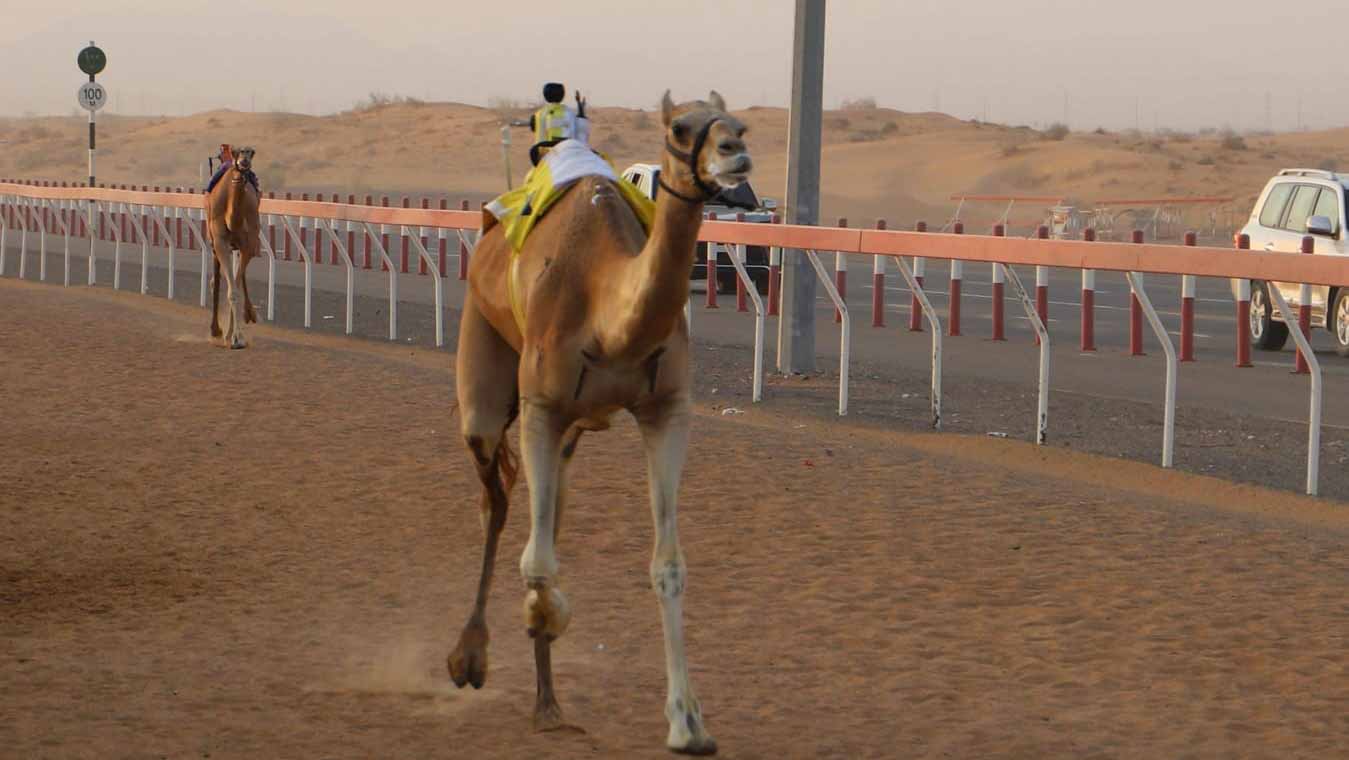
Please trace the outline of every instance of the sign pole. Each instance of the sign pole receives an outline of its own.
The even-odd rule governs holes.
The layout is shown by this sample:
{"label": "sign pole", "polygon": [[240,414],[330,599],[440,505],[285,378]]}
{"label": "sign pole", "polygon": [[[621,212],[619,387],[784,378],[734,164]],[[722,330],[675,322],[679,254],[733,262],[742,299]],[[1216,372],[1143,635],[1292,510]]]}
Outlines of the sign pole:
{"label": "sign pole", "polygon": [[[77,94],[77,100],[89,113],[88,174],[88,185],[91,190],[95,187],[96,175],[95,165],[96,151],[96,111],[107,103],[107,93],[96,81],[96,75],[102,72],[106,66],[106,54],[91,41],[87,47],[81,50],[77,56],[77,64],[80,70],[88,76],[88,84],[82,84]],[[97,236],[95,213],[96,203],[92,197],[87,200],[86,215],[86,229],[89,235],[90,249],[88,272],[88,285],[95,284],[95,255]]]}
{"label": "sign pole", "polygon": [[[89,117],[88,172],[89,176],[88,183],[91,188],[95,186],[95,162],[96,140],[96,110],[89,110]],[[88,80],[92,83],[95,79],[94,75],[90,75]]]}

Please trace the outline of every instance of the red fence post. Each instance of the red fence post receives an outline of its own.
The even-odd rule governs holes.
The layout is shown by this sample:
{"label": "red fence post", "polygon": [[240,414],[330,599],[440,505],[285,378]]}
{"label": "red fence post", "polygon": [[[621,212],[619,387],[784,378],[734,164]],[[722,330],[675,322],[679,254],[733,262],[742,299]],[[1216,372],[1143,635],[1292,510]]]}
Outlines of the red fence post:
{"label": "red fence post", "polygon": [[[448,243],[448,237],[449,231],[442,227],[438,233],[439,240],[438,261],[438,271],[441,277],[447,277]],[[448,210],[448,200],[442,197],[439,202],[439,210]]]}
{"label": "red fence post", "polygon": [[[872,327],[884,327],[885,291],[885,258],[876,254],[873,258],[872,305]],[[885,219],[878,219],[875,228],[879,230],[885,230],[887,226]]]}
{"label": "red fence post", "polygon": [[[315,263],[321,265],[324,260],[323,254],[325,234],[323,230],[315,218],[314,225],[314,235],[315,233],[313,258]],[[325,201],[325,195],[319,192],[316,196],[316,201],[321,203]]]}
{"label": "red fence post", "polygon": [[[175,239],[177,248],[182,249],[186,247],[186,243],[184,239],[184,229],[180,212],[175,210],[176,217],[175,220]],[[174,190],[178,195],[183,193],[183,187],[178,187]]]}
{"label": "red fence post", "polygon": [[[1251,284],[1249,279],[1240,279],[1238,283],[1238,297],[1236,307],[1236,360],[1235,367],[1240,368],[1248,368],[1253,366],[1250,357],[1250,310]],[[1241,250],[1250,250],[1250,239],[1248,234],[1240,234],[1236,241],[1236,249]]]}
{"label": "red fence post", "polygon": [[[282,241],[284,252],[284,260],[288,261],[292,261],[292,248],[293,244],[291,236],[288,232],[283,235]],[[285,196],[285,200],[288,201],[292,200],[292,192],[286,192]]]}
{"label": "red fence post", "polygon": [[[1301,284],[1298,312],[1298,328],[1310,343],[1311,337],[1311,289],[1310,284]],[[1306,357],[1299,347],[1296,354],[1294,374],[1309,374],[1309,365]],[[1302,238],[1301,245],[1301,254],[1315,254],[1315,238],[1308,235]],[[1327,322],[1331,319],[1329,315],[1329,304],[1327,304]]]}
{"label": "red fence post", "polygon": [[[1131,286],[1130,317],[1130,355],[1135,356],[1145,356],[1142,346],[1142,313],[1141,304]],[[1139,244],[1144,243],[1144,232],[1140,230],[1134,230],[1132,236],[1132,243]],[[1135,276],[1141,280],[1142,274],[1137,272]]]}
{"label": "red fence post", "polygon": [[[1005,276],[1003,266],[995,262],[991,269],[992,341],[1005,341]],[[1000,223],[993,226],[992,234],[996,237],[1006,237],[1006,226]]]}
{"label": "red fence post", "polygon": [[[705,245],[705,254],[706,293],[705,308],[710,309],[719,309],[717,301],[717,271],[718,265],[717,244],[708,241]],[[706,220],[715,220],[715,213],[707,211]]]}
{"label": "red fence post", "polygon": [[[430,252],[429,241],[426,226],[419,226],[420,238],[422,246],[428,253]],[[425,258],[421,256],[419,251],[418,259],[419,263],[418,269],[418,273],[423,276],[428,274]],[[421,209],[430,209],[429,198],[423,197],[421,201]]]}
{"label": "red fence post", "polygon": [[[835,284],[840,298],[846,305],[847,281],[847,264],[846,253],[839,251],[835,251]],[[837,325],[842,322],[842,312],[835,306],[834,320]],[[838,221],[838,228],[848,228],[848,222],[846,218],[840,217]]]}
{"label": "red fence post", "polygon": [[[1036,266],[1036,311],[1047,332],[1049,329],[1049,272],[1048,267]],[[1044,240],[1049,239],[1049,230],[1047,226],[1041,225],[1037,228],[1036,235],[1037,239]],[[1040,340],[1037,333],[1034,344],[1039,345]]]}
{"label": "red fence post", "polygon": [[[961,336],[961,291],[963,276],[963,262],[955,259],[950,259],[950,281],[948,295],[948,336]],[[958,221],[953,224],[952,230],[953,234],[962,235],[964,231],[963,223]]]}
{"label": "red fence post", "polygon": [[[405,225],[397,225],[398,237],[400,242],[399,249],[399,269],[400,273],[408,273],[409,261],[409,243]],[[409,208],[409,198],[405,196],[401,198],[402,208]]]}
{"label": "red fence post", "polygon": [[[364,241],[363,268],[367,270],[372,269],[373,241],[373,237],[364,223],[361,224],[362,236]],[[364,198],[364,205],[369,206],[374,206],[373,197],[367,194]]]}
{"label": "red fence post", "polygon": [[[1081,322],[1080,351],[1089,352],[1097,350],[1094,344],[1094,308],[1095,270],[1085,268],[1082,272]],[[1087,242],[1094,242],[1096,238],[1096,231],[1090,227],[1083,230],[1083,240]]]}
{"label": "red fence post", "polygon": [[[356,222],[347,221],[347,252],[354,268],[361,266],[357,263],[357,252],[355,226]],[[346,203],[350,206],[356,205],[356,198],[354,194],[348,194]]]}
{"label": "red fence post", "polygon": [[[157,248],[163,245],[168,241],[161,241],[161,233],[158,225],[156,224],[153,228],[153,238],[154,244]],[[160,186],[154,186],[154,193],[160,193]]]}
{"label": "red fence post", "polygon": [[[276,243],[276,229],[274,219],[269,219],[268,230],[268,243],[273,253],[273,257],[277,257],[279,253]],[[268,199],[275,199],[275,192],[268,191]]]}
{"label": "red fence post", "polygon": [[[464,281],[467,277],[470,257],[470,253],[467,244],[463,241],[462,233],[456,234],[460,239],[459,247],[458,268],[458,279]],[[460,210],[465,211],[469,211],[469,200],[463,199],[460,204]]]}
{"label": "red fence post", "polygon": [[[909,327],[910,332],[923,332],[921,306],[916,293],[911,296]],[[924,285],[925,259],[918,257],[914,257],[913,264],[913,272],[915,281],[920,288]],[[927,232],[927,225],[925,221],[918,221],[915,225],[915,232]]]}
{"label": "red fence post", "polygon": [[[1184,362],[1194,362],[1194,307],[1196,284],[1196,278],[1191,275],[1182,275],[1182,284],[1180,354],[1179,361]],[[1193,247],[1197,245],[1197,235],[1193,232],[1186,232],[1184,238],[1184,245]]]}
{"label": "red fence post", "polygon": [[[316,260],[310,247],[308,236],[308,230],[304,223],[304,218],[300,217],[298,220],[300,244],[301,248],[309,252],[310,260]],[[309,193],[302,193],[301,198],[302,201],[310,201]]]}
{"label": "red fence post", "polygon": [[[781,283],[781,249],[776,246],[771,246],[769,252],[769,271],[768,316],[778,316],[780,307]],[[771,223],[775,225],[781,223],[781,218],[774,213],[771,217]]]}
{"label": "red fence post", "polygon": [[[737,272],[736,281],[737,312],[747,312],[747,293],[745,284]],[[742,247],[739,243],[732,247],[728,248],[728,253],[734,258],[739,258]],[[736,217],[736,222],[744,223],[745,216],[743,212],[737,212]],[[742,259],[740,263],[743,267],[747,264],[747,260]],[[742,248],[747,251],[747,245]],[[746,272],[748,275],[748,268]]]}
{"label": "red fence post", "polygon": [[[388,225],[381,225],[381,241],[386,254],[391,260],[393,252],[391,246],[390,235],[385,231]],[[381,207],[389,207],[389,200],[388,196],[381,196]],[[381,261],[381,271],[388,271],[388,265]]]}

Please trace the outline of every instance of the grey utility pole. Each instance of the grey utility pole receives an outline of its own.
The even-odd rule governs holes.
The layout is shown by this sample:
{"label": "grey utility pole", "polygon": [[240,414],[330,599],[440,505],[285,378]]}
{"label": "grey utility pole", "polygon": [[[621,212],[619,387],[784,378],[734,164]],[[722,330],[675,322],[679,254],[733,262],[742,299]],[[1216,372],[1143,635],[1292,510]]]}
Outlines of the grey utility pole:
{"label": "grey utility pole", "polygon": [[[789,224],[816,225],[819,218],[825,7],[825,0],[796,0],[791,102],[789,120],[789,147],[785,211],[785,221]],[[809,373],[815,371],[815,325],[816,273],[801,250],[783,251],[782,301],[778,340],[778,370],[784,373]]]}

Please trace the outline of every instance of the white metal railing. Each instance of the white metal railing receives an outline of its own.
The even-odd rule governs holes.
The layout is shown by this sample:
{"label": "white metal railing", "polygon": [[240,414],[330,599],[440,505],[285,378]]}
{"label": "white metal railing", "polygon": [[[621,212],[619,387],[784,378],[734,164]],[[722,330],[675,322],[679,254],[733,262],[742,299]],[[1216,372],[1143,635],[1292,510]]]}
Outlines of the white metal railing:
{"label": "white metal railing", "polygon": [[[716,222],[705,222],[701,239],[736,247],[731,261],[755,305],[754,401],[762,400],[765,309],[744,258],[747,245],[804,250],[841,318],[839,414],[847,414],[852,325],[846,304],[819,259],[818,250],[893,257],[932,330],[932,425],[940,429],[942,417],[942,332],[940,320],[904,256],[914,256],[915,266],[927,258],[995,263],[1010,284],[1040,340],[1040,371],[1035,438],[1039,444],[1047,440],[1051,337],[1011,264],[1124,272],[1167,356],[1163,467],[1174,464],[1174,424],[1177,371],[1175,349],[1140,281],[1142,272],[1327,284],[1349,281],[1349,268],[1332,257],[1291,257],[1281,254],[1131,244],[1033,240]],[[47,236],[61,233],[65,243],[63,283],[70,282],[69,237],[77,236],[76,215],[84,211],[84,232],[89,236],[88,284],[96,284],[99,240],[106,234],[112,243],[113,286],[121,288],[121,247],[126,242],[117,214],[141,236],[141,292],[148,292],[149,231],[163,232],[170,252],[168,298],[175,297],[175,243],[169,224],[185,221],[188,248],[195,242],[201,257],[201,303],[205,306],[210,246],[202,232],[204,212],[200,195],[44,188],[0,183],[0,275],[8,275],[8,247],[18,232],[19,276],[27,279],[27,259],[32,237],[37,236],[40,280],[47,280]],[[444,288],[439,266],[421,238],[434,228],[442,241],[454,230],[464,251],[476,249],[479,214],[468,212],[266,200],[263,209],[270,227],[279,221],[284,237],[298,249],[304,271],[304,325],[312,326],[313,252],[295,228],[296,219],[328,233],[346,268],[347,332],[353,331],[355,255],[338,232],[344,220],[347,233],[362,232],[389,272],[389,339],[398,339],[399,269],[382,238],[397,227],[432,274],[437,345],[443,345]],[[1322,385],[1319,363],[1276,288],[1270,292],[1312,371],[1307,492],[1316,493]],[[268,255],[267,320],[275,320],[276,251],[262,234],[262,251]],[[694,316],[691,302],[686,313],[690,327]]]}

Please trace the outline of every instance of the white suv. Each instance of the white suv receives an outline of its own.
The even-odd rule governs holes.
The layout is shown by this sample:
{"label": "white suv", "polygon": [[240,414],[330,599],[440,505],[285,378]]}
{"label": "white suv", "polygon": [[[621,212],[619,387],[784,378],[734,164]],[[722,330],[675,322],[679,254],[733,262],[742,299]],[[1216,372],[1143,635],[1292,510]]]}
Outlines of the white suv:
{"label": "white suv", "polygon": [[[1311,234],[1315,239],[1317,255],[1349,256],[1349,242],[1346,238],[1345,199],[1349,178],[1329,171],[1308,169],[1285,169],[1268,182],[1241,232],[1249,236],[1251,250],[1300,253],[1302,237]],[[1286,344],[1289,328],[1278,316],[1266,288],[1276,286],[1293,310],[1300,307],[1300,284],[1251,281],[1250,338],[1259,349],[1279,350]],[[1328,328],[1334,337],[1338,354],[1349,357],[1349,288],[1313,285],[1311,325]],[[1236,280],[1232,288],[1236,296]]]}

